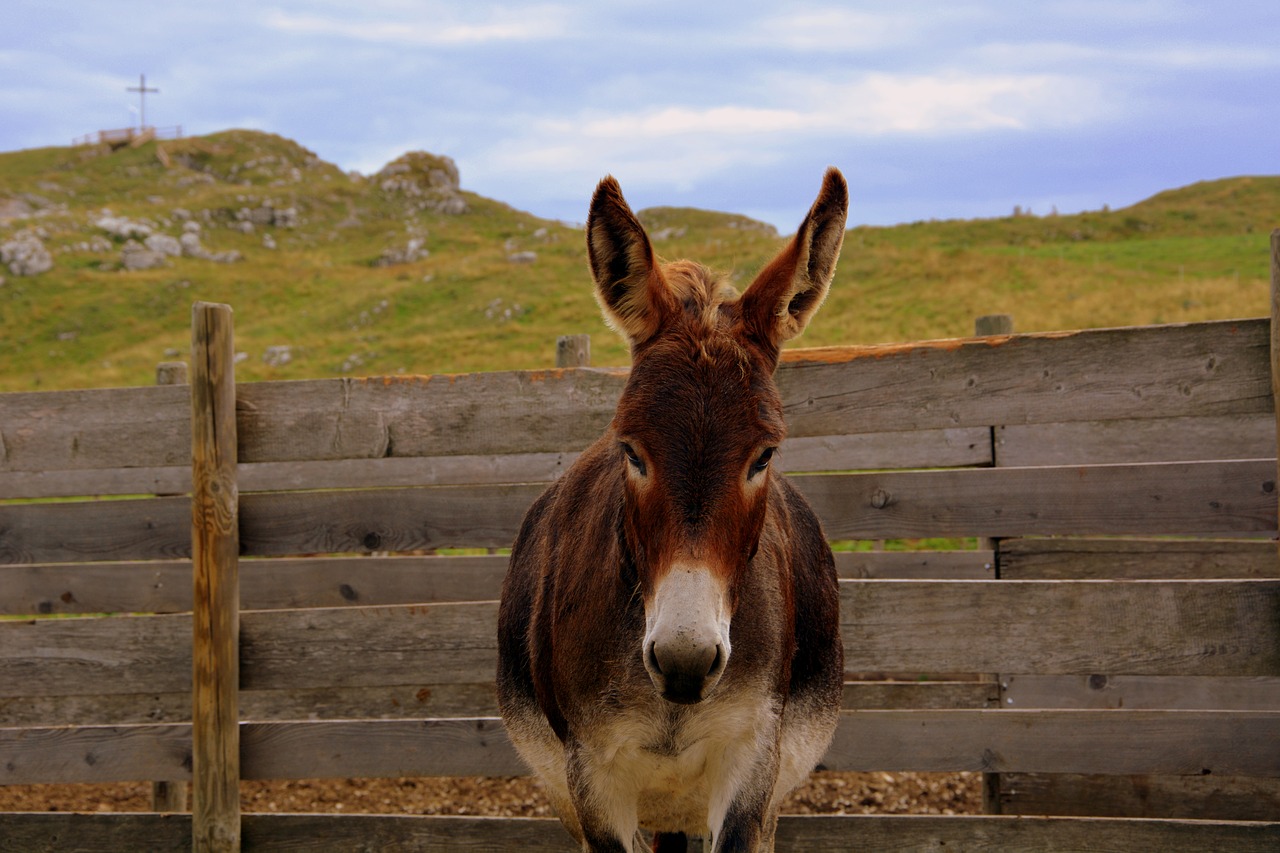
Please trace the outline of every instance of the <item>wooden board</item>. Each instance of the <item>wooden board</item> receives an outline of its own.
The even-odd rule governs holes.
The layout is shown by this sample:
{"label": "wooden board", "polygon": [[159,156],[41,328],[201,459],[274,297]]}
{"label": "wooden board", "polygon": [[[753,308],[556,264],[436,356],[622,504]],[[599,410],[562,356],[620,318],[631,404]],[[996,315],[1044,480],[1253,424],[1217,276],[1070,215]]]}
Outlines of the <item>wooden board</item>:
{"label": "wooden board", "polygon": [[[242,608],[257,610],[482,600],[498,598],[509,559],[505,555],[443,556],[377,556],[246,559],[241,561]],[[170,613],[191,610],[191,565],[185,560],[142,561],[0,566],[0,615],[128,613]],[[935,551],[927,552],[837,552],[836,569],[844,578],[909,578],[994,579],[993,555],[990,551]]]}
{"label": "wooden board", "polygon": [[[239,695],[242,719],[257,721],[286,720],[418,719],[453,717],[490,717],[499,715],[493,681],[473,684],[424,684],[272,690],[242,690]],[[66,725],[114,725],[190,721],[192,704],[188,692],[0,698],[0,721],[11,727],[42,727]],[[851,682],[844,684],[843,707],[851,709],[926,709],[999,707],[999,687],[993,682],[964,681],[890,682]]]}
{"label": "wooden board", "polygon": [[1209,459],[1240,459],[1276,457],[1275,417],[1266,411],[1253,414],[1201,417],[1153,418],[999,426],[995,431],[997,465],[1003,467],[1185,461]]}
{"label": "wooden board", "polygon": [[[312,719],[322,720],[481,717],[499,715],[493,681],[474,684],[417,684],[368,687],[330,687],[292,690],[241,690],[240,697],[241,718],[254,721]],[[191,717],[191,694],[176,692],[0,698],[0,720],[6,726],[103,725],[140,724],[154,722],[189,722]]]}
{"label": "wooden board", "polygon": [[1273,411],[1270,383],[1268,320],[1256,320],[1038,334],[800,351],[793,354],[777,376],[792,436],[1090,420],[1252,414]]}
{"label": "wooden board", "polygon": [[1001,775],[999,797],[1003,814],[1062,815],[1192,819],[1203,820],[1276,820],[1280,815],[1280,779],[1219,776],[1114,776],[1071,774],[1014,774]]}
{"label": "wooden board", "polygon": [[[963,850],[967,853],[1078,853],[1083,850],[1177,853],[1203,853],[1208,850],[1229,850],[1235,853],[1273,853],[1280,841],[1280,823],[1043,817],[842,815],[838,816],[782,816],[776,841],[780,851],[848,851],[852,842],[865,851]],[[360,853],[373,849],[386,853],[429,850],[433,853],[503,853],[514,849],[530,853],[576,853],[578,846],[556,820],[548,818],[501,818],[442,816],[280,814],[244,814],[243,819],[243,849],[248,853]],[[182,814],[62,814],[0,813],[0,834],[19,850],[57,849],[63,853],[110,853],[137,848],[142,839],[151,853],[183,853],[190,850],[190,816]]]}
{"label": "wooden board", "polygon": [[[1280,675],[1280,581],[868,581],[841,581],[841,616],[847,671],[1250,676]],[[244,612],[241,619],[241,688],[252,690],[491,682],[496,668],[496,601]],[[191,628],[188,615],[0,621],[0,697],[183,691],[189,688]]]}
{"label": "wooden board", "polygon": [[841,583],[841,627],[848,670],[1028,672],[1051,674],[1088,674],[1280,676],[1280,581],[875,581]]}
{"label": "wooden board", "polygon": [[830,539],[861,539],[966,536],[1010,537],[1031,535],[1272,533],[1276,526],[1276,476],[1274,459],[1168,464],[893,472],[837,476],[805,476],[793,478],[819,515]]}
{"label": "wooden board", "polygon": [[1280,712],[1001,710],[846,711],[822,765],[831,770],[1004,773],[1011,771],[1069,773],[1280,776]]}
{"label": "wooden board", "polygon": [[[547,483],[559,477],[576,459],[576,451],[417,457],[398,457],[250,463],[240,464],[238,474],[241,493],[260,491],[526,483]],[[814,471],[975,466],[993,463],[989,428],[977,428],[795,438],[784,442],[778,457],[779,470]],[[103,495],[169,495],[189,493],[191,486],[190,465],[179,466],[25,471],[0,471],[0,499]]]}
{"label": "wooden board", "polygon": [[[1249,776],[1280,777],[1280,712],[920,710],[844,710],[835,737],[820,765],[826,769],[851,771],[992,772],[1039,772]],[[489,775],[502,776],[526,774],[497,717],[459,719],[242,722],[243,778],[297,778]],[[190,779],[190,724],[175,723],[128,726],[80,726],[49,728],[0,728],[0,784]]]}
{"label": "wooden board", "polygon": [[1274,541],[1089,539],[1075,538],[1014,538],[1000,541],[1000,577],[1008,579],[1084,579],[1227,578],[1280,577],[1280,563]]}
{"label": "wooden board", "polygon": [[1243,678],[1110,675],[1002,675],[1000,679],[1005,707],[1015,708],[1106,709],[1239,710],[1271,710],[1280,708],[1280,676]]}
{"label": "wooden board", "polygon": [[[831,539],[871,539],[937,536],[1014,536],[1056,534],[1263,534],[1275,531],[1277,513],[1275,460],[1108,466],[953,470],[795,476],[793,480],[809,499]],[[242,553],[246,556],[280,556],[292,554],[430,549],[452,546],[505,547],[511,543],[526,509],[542,490],[541,484],[248,494],[240,499]],[[0,505],[0,564],[13,563],[176,558],[190,555],[189,507],[185,497],[138,500]]]}
{"label": "wooden board", "polygon": [[[792,437],[1108,419],[1237,415],[1272,411],[1266,319],[788,352],[778,377]],[[605,429],[626,379],[625,369],[574,368],[427,377],[394,377],[241,384],[238,390],[240,453],[243,462],[561,452],[578,452]],[[189,456],[187,390],[180,385],[143,388],[0,395],[0,471],[181,466]]]}

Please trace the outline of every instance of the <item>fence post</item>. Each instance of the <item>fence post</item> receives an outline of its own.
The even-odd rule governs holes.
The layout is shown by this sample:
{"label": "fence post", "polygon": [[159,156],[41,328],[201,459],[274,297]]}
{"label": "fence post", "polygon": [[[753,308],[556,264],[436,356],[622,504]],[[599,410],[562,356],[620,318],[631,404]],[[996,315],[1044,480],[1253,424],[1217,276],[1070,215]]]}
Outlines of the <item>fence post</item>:
{"label": "fence post", "polygon": [[584,367],[590,365],[590,336],[585,334],[558,336],[556,346],[556,368],[575,367]]}
{"label": "fence post", "polygon": [[197,302],[192,309],[191,393],[192,415],[193,692],[192,697],[192,848],[195,853],[238,853],[240,849],[240,776],[238,692],[239,669],[238,648],[239,619],[237,450],[232,312],[229,306]]}
{"label": "fence post", "polygon": [[[151,809],[157,812],[186,812],[189,807],[187,782],[180,780],[152,781]],[[186,362],[162,362],[157,365],[156,378],[156,385],[186,385],[188,381],[188,371]]]}
{"label": "fence post", "polygon": [[[976,317],[974,327],[976,336],[1011,335],[1014,331],[1013,316],[1008,314],[991,314]],[[1000,773],[982,773],[982,789],[983,811],[987,814],[1001,814],[1003,810],[1001,796],[1002,783]],[[999,580],[999,556],[1000,542],[999,538],[979,537],[978,549],[992,551],[993,577]],[[990,426],[990,440],[992,464],[999,468],[998,447],[998,423]],[[992,676],[998,685],[1004,683],[1001,675],[997,673]],[[1003,707],[1003,688],[998,688],[997,694],[1001,697],[1001,707]]]}
{"label": "fence post", "polygon": [[[1280,229],[1274,229],[1271,234],[1270,246],[1271,251],[1270,324],[1270,361],[1271,383],[1277,428],[1277,439],[1280,444]],[[1278,475],[1280,475],[1280,459],[1278,459]]]}
{"label": "fence post", "polygon": [[1007,335],[1012,334],[1014,329],[1012,316],[1008,314],[994,314],[980,316],[975,319],[975,336]]}

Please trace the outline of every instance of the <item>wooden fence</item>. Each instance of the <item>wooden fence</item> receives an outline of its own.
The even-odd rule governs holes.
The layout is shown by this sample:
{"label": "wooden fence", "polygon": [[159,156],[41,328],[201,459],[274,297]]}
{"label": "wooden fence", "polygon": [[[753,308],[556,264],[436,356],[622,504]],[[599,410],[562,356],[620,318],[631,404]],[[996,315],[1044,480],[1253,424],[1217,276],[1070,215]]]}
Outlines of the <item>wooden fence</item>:
{"label": "wooden fence", "polygon": [[[582,368],[447,376],[234,384],[216,307],[197,306],[191,385],[0,395],[0,614],[78,616],[0,620],[0,783],[194,780],[192,814],[0,814],[0,836],[14,849],[146,850],[572,850],[556,821],[451,817],[238,814],[236,779],[524,774],[494,708],[496,603],[505,557],[407,555],[450,546],[507,547],[528,504],[609,421],[625,370]],[[1280,846],[1280,577],[1272,321],[1252,320],[792,351],[778,374],[791,434],[779,457],[838,541],[981,536],[979,550],[840,553],[842,624],[849,681],[837,737],[823,763],[828,769],[985,772],[990,815],[966,817],[788,817],[780,823],[779,850],[1273,850]],[[933,673],[931,680],[871,679],[871,674]]]}

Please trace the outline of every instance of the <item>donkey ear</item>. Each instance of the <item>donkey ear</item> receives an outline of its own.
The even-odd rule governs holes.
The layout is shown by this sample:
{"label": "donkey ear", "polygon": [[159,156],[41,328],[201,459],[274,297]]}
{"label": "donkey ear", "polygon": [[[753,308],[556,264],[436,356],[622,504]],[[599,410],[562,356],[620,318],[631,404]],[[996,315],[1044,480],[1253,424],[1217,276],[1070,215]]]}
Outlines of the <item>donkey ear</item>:
{"label": "donkey ear", "polygon": [[847,184],[840,171],[832,167],[827,170],[818,196],[791,242],[760,272],[741,298],[741,318],[749,335],[774,349],[803,332],[810,319],[825,299],[833,277],[844,236],[848,202]]}
{"label": "donkey ear", "polygon": [[600,182],[593,196],[587,223],[588,254],[597,297],[607,323],[629,341],[633,348],[653,336],[661,326],[664,314],[673,307],[673,300],[656,262],[651,245],[642,225],[627,204],[615,179],[611,175]]}

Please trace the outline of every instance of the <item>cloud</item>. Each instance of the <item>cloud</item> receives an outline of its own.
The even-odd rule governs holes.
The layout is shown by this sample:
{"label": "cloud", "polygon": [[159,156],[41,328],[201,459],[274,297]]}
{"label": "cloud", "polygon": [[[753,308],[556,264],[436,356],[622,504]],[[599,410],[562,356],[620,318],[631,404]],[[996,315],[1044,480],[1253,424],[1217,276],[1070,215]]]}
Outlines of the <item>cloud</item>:
{"label": "cloud", "polygon": [[303,37],[320,36],[337,37],[383,44],[400,44],[420,46],[465,46],[491,42],[536,41],[564,36],[569,18],[568,10],[554,4],[491,9],[488,13],[465,20],[439,13],[424,14],[422,9],[403,9],[400,14],[363,21],[312,14],[293,14],[278,10],[267,12],[263,24],[272,29]]}

